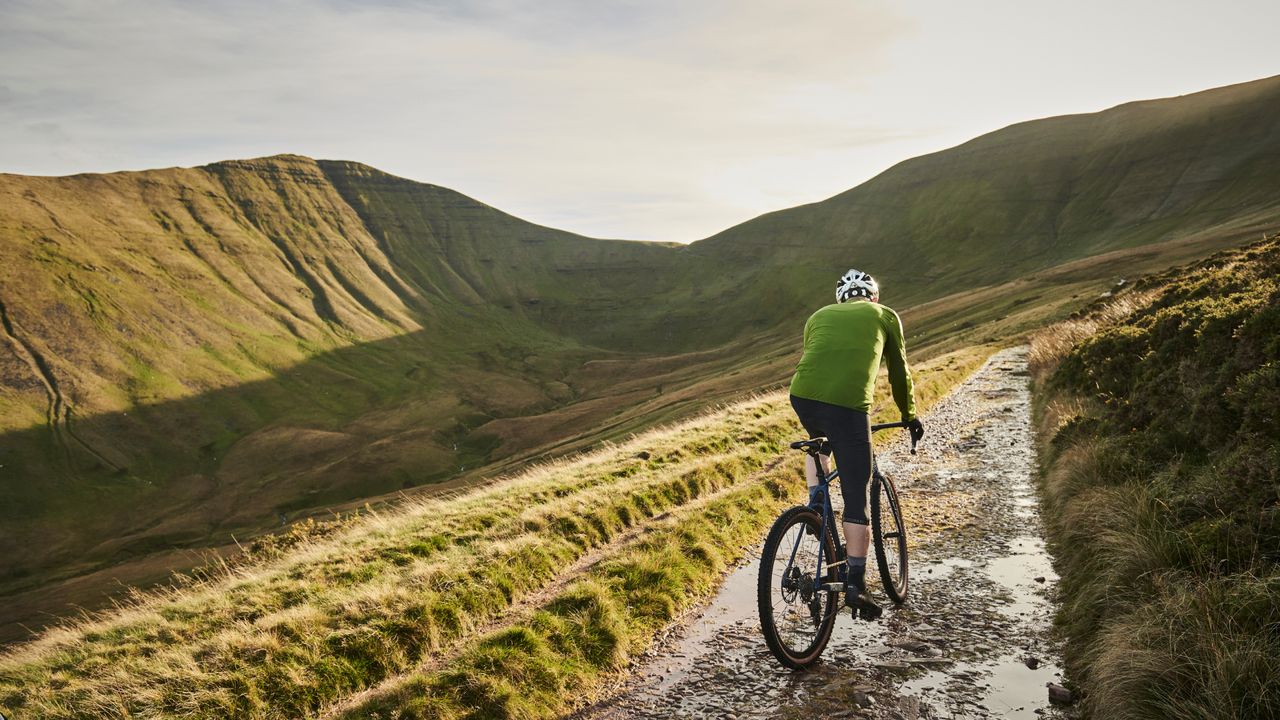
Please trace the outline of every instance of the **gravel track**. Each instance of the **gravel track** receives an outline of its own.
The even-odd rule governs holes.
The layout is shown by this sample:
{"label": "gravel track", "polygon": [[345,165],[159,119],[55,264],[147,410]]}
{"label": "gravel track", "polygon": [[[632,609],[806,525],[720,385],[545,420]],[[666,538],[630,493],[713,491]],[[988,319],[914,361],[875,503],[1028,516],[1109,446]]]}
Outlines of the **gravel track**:
{"label": "gravel track", "polygon": [[820,663],[804,673],[786,670],[770,655],[760,634],[756,600],[757,554],[727,575],[719,594],[700,611],[671,626],[606,699],[571,716],[575,720],[610,720],[682,717],[707,719],[864,717],[903,720],[926,718],[1066,718],[1070,710],[1049,703],[1046,683],[1061,683],[1058,649],[1050,631],[1056,577],[1045,552],[1033,483],[1036,466],[1031,431],[1025,348],[1012,348],[999,352],[925,416],[928,433],[916,456],[909,456],[904,432],[877,451],[881,468],[898,482],[910,538],[911,586],[907,604],[888,608],[880,622],[854,621],[843,611]]}

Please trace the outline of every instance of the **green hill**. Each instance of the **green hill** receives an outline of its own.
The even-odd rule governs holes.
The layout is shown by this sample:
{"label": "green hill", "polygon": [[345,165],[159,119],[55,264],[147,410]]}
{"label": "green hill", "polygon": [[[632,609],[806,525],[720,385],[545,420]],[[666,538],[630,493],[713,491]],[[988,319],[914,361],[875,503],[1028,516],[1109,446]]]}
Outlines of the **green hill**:
{"label": "green hill", "polygon": [[773,314],[768,303],[757,306],[761,322],[808,307],[794,289],[814,283],[825,291],[831,266],[854,263],[878,268],[897,301],[910,304],[971,287],[988,285],[1090,255],[1207,232],[1248,232],[1254,238],[1277,223],[1276,189],[1280,182],[1280,76],[1176,98],[1129,103],[1103,112],[1030,121],[990,133],[948,150],[904,161],[864,184],[819,203],[768,214],[689,247],[692,253],[726,262],[783,302]]}
{"label": "green hill", "polygon": [[[50,178],[0,174],[0,524],[0,588],[12,617],[29,618],[60,603],[99,595],[119,578],[139,582],[191,561],[174,550],[223,544],[319,509],[423,485],[466,482],[532,458],[572,451],[785,379],[796,357],[796,329],[811,310],[829,301],[834,272],[854,264],[882,277],[886,301],[902,310],[918,357],[1022,331],[1129,273],[1157,269],[1251,238],[1280,221],[1280,77],[1181,97],[1126,105],[1100,113],[1022,123],[946,151],[904,162],[863,185],[823,202],[766,215],[689,246],[590,239],[525,222],[451,190],[391,176],[360,164],[283,156],[181,169]],[[50,582],[75,577],[75,591]]]}

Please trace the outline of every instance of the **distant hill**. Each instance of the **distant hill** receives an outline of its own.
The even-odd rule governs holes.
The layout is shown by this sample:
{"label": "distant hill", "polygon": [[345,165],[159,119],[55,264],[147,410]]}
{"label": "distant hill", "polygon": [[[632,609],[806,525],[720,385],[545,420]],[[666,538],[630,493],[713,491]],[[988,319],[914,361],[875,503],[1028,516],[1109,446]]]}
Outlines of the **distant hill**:
{"label": "distant hill", "polygon": [[768,214],[688,246],[587,238],[529,223],[448,189],[395,177],[364,165],[284,155],[191,168],[50,178],[0,175],[0,519],[0,594],[18,593],[114,563],[147,558],[152,573],[187,562],[172,550],[223,543],[327,506],[464,477],[527,457],[576,449],[786,378],[795,359],[797,328],[810,311],[830,300],[834,274],[853,264],[881,277],[887,302],[903,309],[914,348],[929,351],[1019,331],[1053,314],[1070,294],[1098,291],[1123,273],[1166,266],[1280,226],[1280,81],[1278,77],[1192,95],[1013,125],[952,149],[901,163],[861,186],[819,203]]}
{"label": "distant hill", "polygon": [[764,215],[691,246],[689,251],[715,263],[732,263],[718,274],[751,276],[753,289],[772,293],[779,302],[752,306],[762,324],[805,308],[813,301],[795,290],[815,284],[825,294],[832,266],[855,264],[877,269],[897,302],[910,304],[968,288],[993,284],[1030,272],[1104,252],[1207,232],[1242,232],[1254,239],[1277,223],[1280,206],[1280,80],[1280,76],[1174,98],[1128,103],[1102,112],[1023,122],[982,136],[951,149],[904,161],[866,183],[821,202]]}

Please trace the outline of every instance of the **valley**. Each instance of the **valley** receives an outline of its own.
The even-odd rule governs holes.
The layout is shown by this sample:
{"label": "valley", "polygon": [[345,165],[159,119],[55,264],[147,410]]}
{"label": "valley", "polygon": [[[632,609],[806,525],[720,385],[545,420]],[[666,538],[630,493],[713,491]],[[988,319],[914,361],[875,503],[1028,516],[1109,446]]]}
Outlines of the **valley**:
{"label": "valley", "polygon": [[915,363],[971,347],[1012,341],[1130,279],[1254,240],[1280,222],[1280,79],[1272,78],[1177,98],[1130,103],[1100,113],[1024,122],[939,153],[906,161],[859,187],[818,203],[767,214],[690,245],[587,238],[525,222],[449,189],[399,178],[361,164],[286,155],[185,168],[51,178],[0,174],[0,524],[1,641],[18,639],[79,607],[99,608],[126,591],[209,561],[206,552],[233,558],[254,537],[308,519],[473,487],[536,462],[583,452],[787,381],[798,354],[798,329],[809,312],[830,301],[831,279],[852,264],[879,276],[887,303],[901,310]]}

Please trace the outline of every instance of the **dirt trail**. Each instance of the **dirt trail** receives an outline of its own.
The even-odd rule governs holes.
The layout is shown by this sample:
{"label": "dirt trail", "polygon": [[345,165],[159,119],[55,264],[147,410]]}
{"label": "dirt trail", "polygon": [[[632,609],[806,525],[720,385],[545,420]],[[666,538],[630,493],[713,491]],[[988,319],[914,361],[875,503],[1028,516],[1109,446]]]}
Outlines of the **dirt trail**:
{"label": "dirt trail", "polygon": [[907,605],[888,608],[880,622],[864,623],[842,612],[821,663],[807,672],[786,671],[770,656],[759,631],[756,603],[757,557],[752,557],[728,576],[720,592],[702,612],[669,631],[608,699],[572,716],[578,720],[685,717],[714,719],[863,717],[908,720],[920,718],[1064,718],[1070,713],[1049,704],[1046,683],[1061,682],[1058,652],[1049,632],[1056,578],[1044,549],[1032,476],[1034,469],[1025,347],[1000,352],[925,417],[929,433],[917,456],[907,455],[905,439],[896,438],[877,456],[882,468],[898,481],[911,540],[911,588]]}

